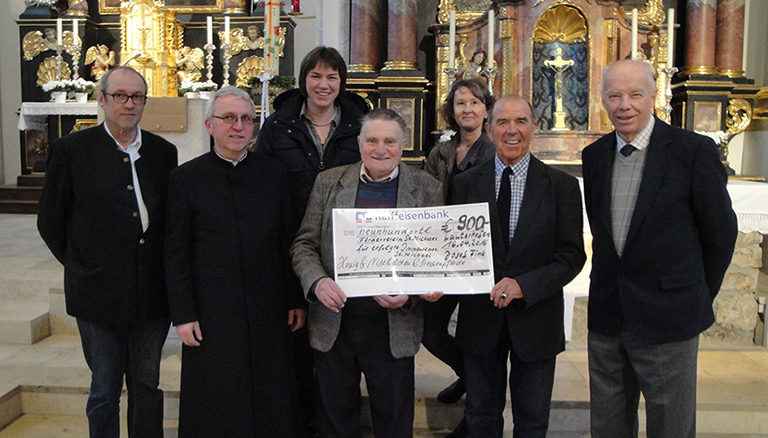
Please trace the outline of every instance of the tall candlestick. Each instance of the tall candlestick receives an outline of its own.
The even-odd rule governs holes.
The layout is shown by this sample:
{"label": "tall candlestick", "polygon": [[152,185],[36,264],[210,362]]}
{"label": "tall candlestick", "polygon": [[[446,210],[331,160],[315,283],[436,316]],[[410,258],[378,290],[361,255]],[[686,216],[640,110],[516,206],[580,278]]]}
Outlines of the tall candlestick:
{"label": "tall candlestick", "polygon": [[229,44],[230,42],[230,17],[226,15],[225,20],[225,44]]}
{"label": "tall candlestick", "polygon": [[208,15],[207,20],[207,44],[211,44],[213,43],[212,32],[212,17]]}
{"label": "tall candlestick", "polygon": [[674,53],[674,23],[675,25],[674,9],[670,8],[668,11],[667,22],[667,58],[666,67],[669,68],[673,67]]}
{"label": "tall candlestick", "polygon": [[62,40],[63,36],[62,37],[63,33],[62,26],[63,28],[62,18],[57,18],[57,45],[61,46],[63,44]]}
{"label": "tall candlestick", "polygon": [[487,64],[487,68],[493,68],[494,52],[494,34],[495,18],[493,9],[489,9],[488,14],[489,18],[488,29],[488,49]]}
{"label": "tall candlestick", "polygon": [[633,8],[632,11],[631,37],[631,59],[637,59],[638,41],[638,12],[637,8]]}
{"label": "tall candlestick", "polygon": [[72,21],[73,44],[77,44],[79,40],[78,21],[80,21],[76,18],[75,17]]}
{"label": "tall candlestick", "polygon": [[450,13],[449,36],[449,59],[448,68],[455,68],[455,48],[456,26],[456,19],[455,10],[451,10]]}

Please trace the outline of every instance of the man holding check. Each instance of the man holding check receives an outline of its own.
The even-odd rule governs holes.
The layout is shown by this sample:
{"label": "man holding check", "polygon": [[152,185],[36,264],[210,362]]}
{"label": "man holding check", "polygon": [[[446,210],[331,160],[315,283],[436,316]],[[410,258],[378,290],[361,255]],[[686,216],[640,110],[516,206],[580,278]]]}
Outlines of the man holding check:
{"label": "man holding check", "polygon": [[547,434],[556,355],[565,349],[563,322],[563,287],[578,274],[586,260],[583,241],[581,197],[576,179],[541,162],[529,153],[536,126],[529,103],[519,96],[507,95],[496,101],[485,127],[496,148],[495,158],[454,178],[451,204],[488,202],[490,208],[495,284],[489,295],[468,296],[461,300],[456,339],[464,354],[467,403],[465,415],[469,436],[476,438],[502,438],[508,361],[510,365],[508,378],[514,422],[514,436],[522,438],[545,438]]}
{"label": "man holding check", "polygon": [[[331,169],[320,174],[315,182],[300,229],[291,249],[294,269],[300,279],[307,299],[310,303],[308,325],[311,345],[314,350],[318,401],[318,427],[322,437],[360,436],[360,373],[365,374],[370,399],[372,419],[375,437],[412,437],[414,412],[414,356],[418,350],[423,330],[422,311],[419,297],[403,295],[347,298],[344,292],[334,280],[334,257],[332,212],[334,208],[399,208],[435,206],[443,202],[440,183],[426,173],[400,163],[405,142],[405,121],[390,109],[377,109],[364,116],[358,140],[362,162]],[[433,293],[420,296],[429,301],[436,301],[443,294]]]}

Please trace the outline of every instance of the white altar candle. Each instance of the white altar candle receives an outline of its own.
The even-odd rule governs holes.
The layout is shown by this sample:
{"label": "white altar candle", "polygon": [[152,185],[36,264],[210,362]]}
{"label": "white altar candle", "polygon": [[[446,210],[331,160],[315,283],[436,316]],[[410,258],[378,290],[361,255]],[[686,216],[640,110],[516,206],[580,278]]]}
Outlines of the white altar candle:
{"label": "white altar candle", "polygon": [[225,35],[225,44],[229,44],[230,42],[230,17],[226,15],[225,20],[225,31],[224,29]]}
{"label": "white altar candle", "polygon": [[212,34],[212,17],[208,15],[207,20],[207,44],[211,45],[213,41]]}
{"label": "white altar candle", "polygon": [[493,9],[489,9],[488,14],[489,18],[488,29],[488,49],[487,64],[487,68],[493,68],[494,52],[494,34],[495,18]]}
{"label": "white altar candle", "polygon": [[61,46],[63,45],[62,40],[63,31],[62,28],[63,24],[62,22],[62,18],[57,18],[57,45]]}
{"label": "white altar candle", "polygon": [[76,44],[79,40],[78,20],[79,19],[75,18],[72,21],[72,25],[73,43]]}
{"label": "white altar candle", "polygon": [[265,33],[266,40],[270,43],[265,43],[264,54],[265,64],[264,73],[271,75],[277,75],[279,72],[280,18],[280,13],[282,6],[281,1],[272,0],[264,2],[265,14],[264,20],[265,26]]}
{"label": "white altar candle", "polygon": [[637,8],[632,8],[631,41],[631,59],[637,59],[638,41],[638,12]]}
{"label": "white altar candle", "polygon": [[450,13],[449,36],[449,59],[448,68],[455,68],[455,47],[456,25],[456,19],[455,10],[451,10]]}
{"label": "white altar candle", "polygon": [[674,9],[670,8],[668,11],[667,22],[667,60],[666,65],[669,69],[673,66],[674,54],[674,26],[675,20],[674,13]]}

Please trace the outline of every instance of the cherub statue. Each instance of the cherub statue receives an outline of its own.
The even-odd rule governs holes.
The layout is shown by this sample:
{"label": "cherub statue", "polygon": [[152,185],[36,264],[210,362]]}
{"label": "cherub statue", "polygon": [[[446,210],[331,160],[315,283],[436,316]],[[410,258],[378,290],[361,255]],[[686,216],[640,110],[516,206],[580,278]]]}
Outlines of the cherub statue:
{"label": "cherub statue", "polygon": [[245,43],[249,50],[255,50],[264,48],[264,38],[261,29],[255,25],[249,25],[247,28],[247,35],[244,40]]}
{"label": "cherub statue", "polygon": [[98,44],[89,48],[86,52],[85,61],[85,65],[93,63],[91,70],[91,74],[97,82],[99,81],[103,74],[107,72],[110,67],[115,65],[115,55],[114,51],[110,51],[106,45],[102,44]]}
{"label": "cherub statue", "polygon": [[201,72],[204,66],[204,56],[203,51],[199,48],[192,48],[188,46],[185,46],[176,53],[175,57],[177,69],[177,74],[179,82],[197,82],[202,76]]}

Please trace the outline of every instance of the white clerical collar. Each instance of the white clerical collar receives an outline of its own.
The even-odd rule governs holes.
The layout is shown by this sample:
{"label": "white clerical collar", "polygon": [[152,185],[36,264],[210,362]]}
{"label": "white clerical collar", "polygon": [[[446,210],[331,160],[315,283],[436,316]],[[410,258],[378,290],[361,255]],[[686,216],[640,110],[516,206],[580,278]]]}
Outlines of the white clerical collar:
{"label": "white clerical collar", "polygon": [[232,160],[227,158],[223,156],[217,151],[215,147],[213,149],[216,155],[221,159],[230,163],[234,166],[236,166],[241,162],[244,160],[247,155],[248,151],[247,149],[244,150],[244,154],[240,158],[236,160]]}

